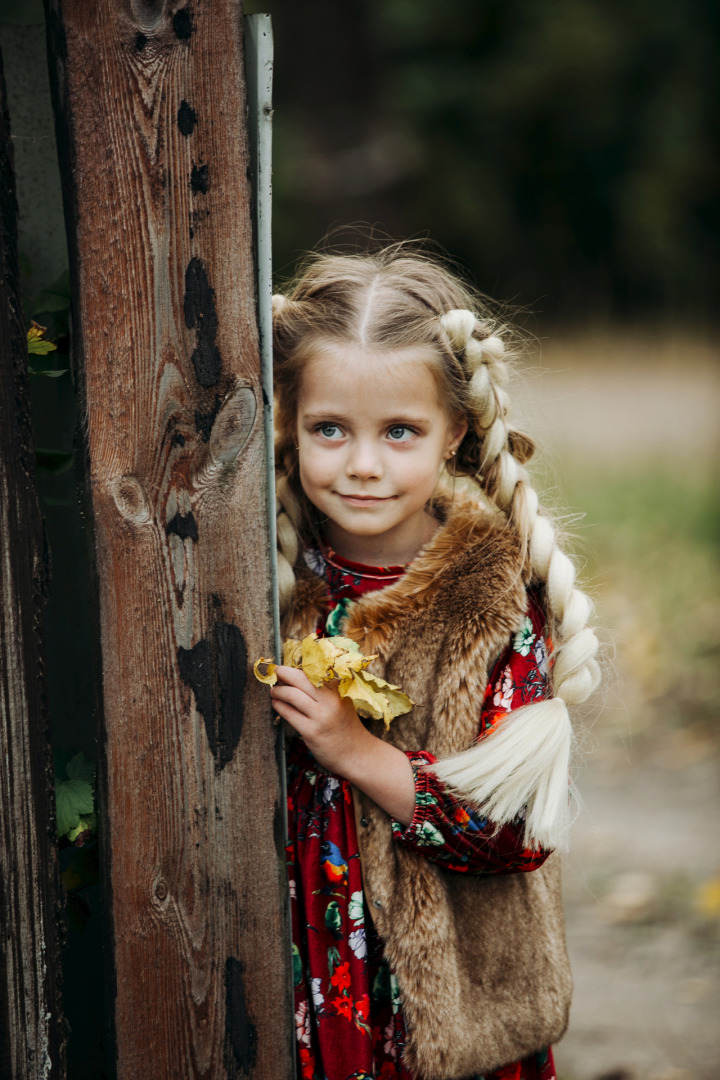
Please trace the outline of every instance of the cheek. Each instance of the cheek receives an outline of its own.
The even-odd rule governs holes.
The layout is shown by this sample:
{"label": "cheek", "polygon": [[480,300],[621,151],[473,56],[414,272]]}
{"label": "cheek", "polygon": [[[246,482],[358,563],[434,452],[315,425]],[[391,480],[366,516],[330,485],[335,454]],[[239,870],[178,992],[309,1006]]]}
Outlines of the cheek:
{"label": "cheek", "polygon": [[333,476],[328,462],[323,454],[319,453],[311,446],[301,452],[299,460],[299,474],[302,486],[306,490],[311,487],[323,486]]}
{"label": "cheek", "polygon": [[434,454],[430,453],[414,459],[406,459],[399,468],[398,478],[406,489],[413,492],[422,500],[428,497],[436,487],[441,468],[442,461]]}

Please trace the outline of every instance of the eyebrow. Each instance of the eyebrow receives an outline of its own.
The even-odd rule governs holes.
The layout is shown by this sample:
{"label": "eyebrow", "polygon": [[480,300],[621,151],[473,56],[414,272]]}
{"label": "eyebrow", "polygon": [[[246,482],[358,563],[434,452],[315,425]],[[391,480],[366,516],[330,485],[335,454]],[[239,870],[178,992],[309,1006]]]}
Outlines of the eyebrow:
{"label": "eyebrow", "polygon": [[[380,420],[380,426],[389,426],[401,424],[429,424],[429,418],[413,414],[403,414],[401,415],[392,415]],[[344,421],[353,417],[345,414],[338,413],[328,410],[328,412],[314,413],[302,413],[303,419],[312,422],[333,420]]]}

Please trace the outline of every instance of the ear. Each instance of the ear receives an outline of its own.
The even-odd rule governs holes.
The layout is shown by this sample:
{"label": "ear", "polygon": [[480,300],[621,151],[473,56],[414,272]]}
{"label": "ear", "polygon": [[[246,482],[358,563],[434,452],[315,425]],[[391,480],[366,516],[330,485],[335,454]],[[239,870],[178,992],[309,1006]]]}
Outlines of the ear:
{"label": "ear", "polygon": [[449,426],[448,431],[448,438],[445,450],[445,460],[449,459],[456,452],[468,429],[468,423],[464,416],[460,416],[453,421]]}

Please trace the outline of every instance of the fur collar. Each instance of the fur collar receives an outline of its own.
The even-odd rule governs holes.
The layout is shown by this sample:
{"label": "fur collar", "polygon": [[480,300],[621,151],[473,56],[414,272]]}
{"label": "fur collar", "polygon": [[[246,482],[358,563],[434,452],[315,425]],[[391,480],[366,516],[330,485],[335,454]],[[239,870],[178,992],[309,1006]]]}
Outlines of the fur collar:
{"label": "fur collar", "polygon": [[[497,629],[505,633],[505,600],[512,594],[519,595],[526,583],[526,574],[522,567],[521,543],[503,515],[467,498],[443,498],[438,498],[434,510],[441,524],[434,536],[409,565],[405,574],[394,584],[363,596],[353,607],[344,632],[358,642],[363,650],[387,656],[397,639],[405,634],[419,614],[449,605],[458,619],[463,618],[491,633]],[[327,585],[300,561],[295,567],[296,588],[292,604],[284,619],[284,636],[300,637],[312,633],[327,604]],[[483,603],[478,607],[478,583],[481,579]]]}

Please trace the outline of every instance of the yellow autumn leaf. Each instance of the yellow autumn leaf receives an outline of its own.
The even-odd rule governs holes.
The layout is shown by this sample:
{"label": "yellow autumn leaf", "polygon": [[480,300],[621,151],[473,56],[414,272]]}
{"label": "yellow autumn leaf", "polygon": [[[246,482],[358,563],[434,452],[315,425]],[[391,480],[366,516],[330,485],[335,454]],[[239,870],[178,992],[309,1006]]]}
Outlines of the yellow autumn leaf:
{"label": "yellow autumn leaf", "polygon": [[378,654],[373,654],[369,656],[365,656],[361,653],[358,644],[351,639],[340,636],[336,636],[331,639],[343,652],[334,660],[334,669],[336,677],[341,680],[351,678],[353,674],[364,671],[372,660],[376,659]]}
{"label": "yellow autumn leaf", "polygon": [[302,641],[297,639],[288,639],[284,642],[283,649],[283,665],[298,668],[302,667]]}
{"label": "yellow autumn leaf", "polygon": [[[272,661],[261,657],[253,666],[253,670],[256,678],[263,683],[272,686],[277,683],[276,664]],[[264,672],[260,669],[263,667],[266,669]]]}
{"label": "yellow autumn leaf", "polygon": [[397,686],[389,683],[370,672],[363,672],[362,677],[386,702],[383,713],[386,729],[389,727],[391,720],[410,711],[415,703]]}
{"label": "yellow autumn leaf", "polygon": [[28,354],[44,355],[58,348],[54,343],[44,340],[43,336],[46,332],[46,328],[33,321],[27,333],[27,340]]}
{"label": "yellow autumn leaf", "polygon": [[359,646],[354,640],[344,636],[336,635],[331,637],[331,639],[336,646],[341,649],[356,655],[361,659],[363,659]]}
{"label": "yellow autumn leaf", "polygon": [[378,676],[365,671],[353,673],[351,677],[341,681],[338,687],[340,695],[350,697],[353,701],[358,715],[366,718],[383,719],[386,731],[395,717],[409,712],[413,705],[412,700],[397,687]]}
{"label": "yellow autumn leaf", "polygon": [[312,635],[303,639],[302,646],[302,669],[314,686],[319,687],[325,682],[333,680],[336,676],[334,669],[334,663],[342,655],[342,650],[335,646],[331,637],[320,638]]}
{"label": "yellow autumn leaf", "polygon": [[341,697],[348,697],[352,699],[359,716],[377,719],[384,718],[384,709],[382,703],[367,682],[366,682],[355,673],[351,677],[342,680],[337,688]]}
{"label": "yellow autumn leaf", "polygon": [[[359,715],[365,718],[383,719],[386,729],[396,716],[409,712],[414,703],[396,686],[365,670],[369,664],[377,655],[363,656],[356,642],[341,636],[320,638],[315,633],[301,640],[289,639],[283,645],[283,664],[302,669],[313,684],[318,687],[325,683],[337,680],[339,696],[351,698]],[[261,682],[271,685],[276,684],[275,663],[261,658],[254,666],[254,673]],[[266,673],[259,670],[261,664],[267,667]]]}

